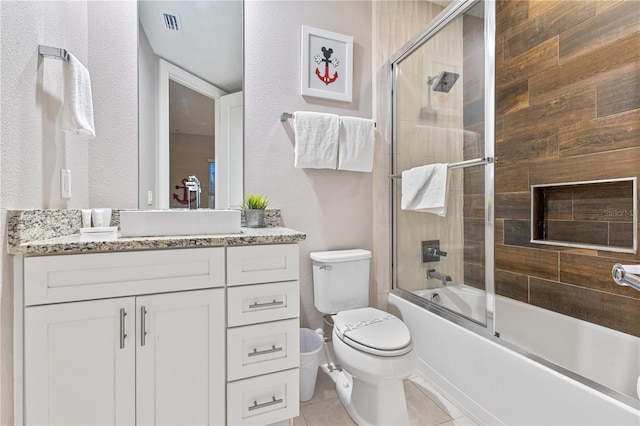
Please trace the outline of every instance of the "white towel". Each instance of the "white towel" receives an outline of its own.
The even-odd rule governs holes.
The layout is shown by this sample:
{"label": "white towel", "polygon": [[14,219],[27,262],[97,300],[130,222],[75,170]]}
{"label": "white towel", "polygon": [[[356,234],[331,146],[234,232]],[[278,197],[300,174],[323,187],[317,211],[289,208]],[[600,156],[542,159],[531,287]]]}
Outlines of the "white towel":
{"label": "white towel", "polygon": [[95,139],[95,133],[90,76],[88,71],[73,54],[68,53],[68,60],[65,64],[65,91],[63,121],[63,130],[88,139]]}
{"label": "white towel", "polygon": [[444,217],[446,213],[447,187],[448,164],[444,163],[437,163],[418,167],[402,172],[402,191],[401,208],[404,210],[412,210],[431,213]]}
{"label": "white towel", "polygon": [[295,150],[295,162],[294,164],[296,168],[336,169],[337,165],[339,130],[339,116],[332,114],[309,112],[294,112]]}
{"label": "white towel", "polygon": [[338,154],[338,170],[344,170],[362,172],[371,172],[373,167],[373,163],[375,136],[374,124],[373,120],[354,117],[340,117],[340,130]]}

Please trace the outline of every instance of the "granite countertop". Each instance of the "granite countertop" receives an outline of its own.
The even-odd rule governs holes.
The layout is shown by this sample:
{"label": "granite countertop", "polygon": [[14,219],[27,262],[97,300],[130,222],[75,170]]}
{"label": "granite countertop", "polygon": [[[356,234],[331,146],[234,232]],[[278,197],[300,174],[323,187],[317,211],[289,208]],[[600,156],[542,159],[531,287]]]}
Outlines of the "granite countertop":
{"label": "granite countertop", "polygon": [[[121,237],[116,234],[80,234],[77,222],[80,210],[14,210],[8,212],[7,220],[8,226],[8,254],[15,255],[36,256],[40,255],[69,254],[178,248],[192,248],[260,244],[296,243],[306,239],[306,234],[287,228],[271,225],[261,228],[250,228],[242,227],[239,234],[140,237]],[[271,223],[279,219],[279,210]],[[120,218],[114,215],[116,223]],[[111,226],[115,225],[112,219]]]}

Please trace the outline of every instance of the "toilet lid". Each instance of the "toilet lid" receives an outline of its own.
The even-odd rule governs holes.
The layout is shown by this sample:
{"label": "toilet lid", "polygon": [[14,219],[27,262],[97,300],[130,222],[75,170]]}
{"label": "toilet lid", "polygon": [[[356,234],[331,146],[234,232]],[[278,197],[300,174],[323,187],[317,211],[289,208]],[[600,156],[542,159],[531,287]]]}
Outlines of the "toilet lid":
{"label": "toilet lid", "polygon": [[377,309],[370,307],[339,312],[335,317],[334,327],[336,334],[345,344],[368,353],[381,356],[398,356],[409,352],[413,347],[409,330],[403,322],[393,315]]}

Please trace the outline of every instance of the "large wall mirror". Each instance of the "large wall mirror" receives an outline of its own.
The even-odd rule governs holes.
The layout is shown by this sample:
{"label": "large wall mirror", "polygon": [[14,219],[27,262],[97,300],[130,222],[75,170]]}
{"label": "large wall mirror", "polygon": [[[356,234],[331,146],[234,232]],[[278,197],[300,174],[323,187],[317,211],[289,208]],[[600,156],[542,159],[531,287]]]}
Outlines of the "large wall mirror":
{"label": "large wall mirror", "polygon": [[139,157],[139,209],[185,208],[191,203],[184,183],[191,176],[196,176],[201,185],[200,205],[204,208],[237,208],[243,199],[243,0],[196,0],[192,1],[138,0]]}

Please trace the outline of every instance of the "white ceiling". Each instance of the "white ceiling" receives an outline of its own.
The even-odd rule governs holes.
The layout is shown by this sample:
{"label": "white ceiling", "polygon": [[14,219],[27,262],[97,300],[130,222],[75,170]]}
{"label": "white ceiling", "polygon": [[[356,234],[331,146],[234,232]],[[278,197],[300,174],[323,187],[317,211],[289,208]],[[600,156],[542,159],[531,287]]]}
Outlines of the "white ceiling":
{"label": "white ceiling", "polygon": [[[233,93],[242,90],[243,49],[243,0],[213,0],[191,1],[139,0],[139,19],[155,54],[205,80],[228,93]],[[180,32],[172,31],[165,28],[163,12],[179,16],[181,23]]]}
{"label": "white ceiling", "polygon": [[214,100],[206,96],[188,88],[174,81],[169,81],[169,106],[170,110],[169,115],[169,127],[170,133],[181,133],[185,134],[214,136],[214,119],[215,107]]}

